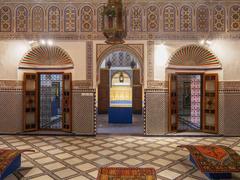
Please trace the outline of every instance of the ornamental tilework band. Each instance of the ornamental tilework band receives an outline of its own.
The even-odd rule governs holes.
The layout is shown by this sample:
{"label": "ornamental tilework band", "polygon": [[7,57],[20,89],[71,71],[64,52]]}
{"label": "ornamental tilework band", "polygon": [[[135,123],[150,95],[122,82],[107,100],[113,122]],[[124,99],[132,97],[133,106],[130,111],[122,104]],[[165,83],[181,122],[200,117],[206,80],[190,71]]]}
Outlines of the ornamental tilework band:
{"label": "ornamental tilework band", "polygon": [[147,13],[147,31],[152,32],[158,32],[159,30],[159,10],[157,6],[150,6],[149,8],[148,6]]}
{"label": "ornamental tilework band", "polygon": [[87,63],[86,72],[87,70],[86,75],[86,79],[90,81],[93,81],[93,42],[91,41],[87,41],[86,44],[87,47],[86,48],[87,61],[86,65]]}
{"label": "ornamental tilework band", "polygon": [[81,10],[81,31],[84,32],[92,32],[93,30],[93,9],[89,6],[84,6]]}
{"label": "ornamental tilework band", "polygon": [[16,31],[19,32],[27,32],[28,30],[28,12],[27,8],[23,6],[19,6],[16,10]]}
{"label": "ornamental tilework band", "polygon": [[44,11],[42,7],[38,6],[37,6],[33,8],[32,13],[32,31],[35,32],[43,32],[44,30]]}
{"label": "ornamental tilework band", "polygon": [[214,8],[213,13],[213,31],[220,32],[224,32],[226,27],[225,18],[226,20],[226,12],[224,7],[219,5],[218,5]]}
{"label": "ornamental tilework band", "polygon": [[53,6],[49,8],[48,11],[48,31],[51,32],[59,32],[60,30],[60,10],[57,6]]}
{"label": "ornamental tilework band", "polygon": [[240,29],[240,20],[239,22],[240,14],[240,7],[239,5],[235,5],[231,7],[230,10],[230,30],[233,31],[239,31]]}
{"label": "ornamental tilework band", "polygon": [[77,25],[76,20],[77,22],[76,18],[77,20],[77,12],[75,7],[69,6],[65,8],[64,11],[64,31],[67,32],[76,32],[77,27],[76,27]]}
{"label": "ornamental tilework band", "polygon": [[153,69],[154,63],[154,41],[148,41],[147,48],[148,49],[147,52],[148,53],[147,56],[148,60],[148,64],[147,69],[148,67],[147,72],[148,76],[147,77],[148,80],[153,80],[154,78],[154,67]]}
{"label": "ornamental tilework band", "polygon": [[163,31],[166,32],[174,32],[176,29],[176,23],[175,25],[176,21],[175,22],[176,15],[176,11],[174,6],[170,5],[169,5],[165,7],[163,11]]}
{"label": "ornamental tilework band", "polygon": [[209,11],[207,7],[203,5],[202,5],[198,7],[197,10],[196,16],[197,20],[197,31],[200,32],[208,32],[209,30]]}
{"label": "ornamental tilework band", "polygon": [[103,28],[104,19],[103,18],[102,14],[104,10],[104,6],[100,6],[97,10],[97,30],[98,32],[102,32]]}
{"label": "ornamental tilework band", "polygon": [[[154,0],[150,2],[136,2],[132,0],[125,3],[127,15],[126,19],[128,20],[127,27],[127,39],[131,40],[152,39],[174,39],[201,38],[204,33],[211,38],[240,38],[240,6],[239,2],[231,0],[221,0],[221,4],[216,1],[206,2],[199,4],[194,0],[188,1],[187,0],[179,1],[173,0],[166,2]],[[68,1],[50,1],[39,3],[25,0],[24,4],[16,2],[9,2],[0,0],[0,27],[1,39],[19,39],[23,38],[25,34],[30,38],[47,36],[49,32],[53,32],[51,37],[58,39],[80,39],[89,40],[89,38],[96,39],[105,39],[102,33],[103,19],[102,15],[103,9],[103,1],[94,1],[90,2],[91,6],[82,1],[75,1],[70,4]],[[65,32],[72,32],[70,34]],[[220,32],[226,32],[224,34]]]}
{"label": "ornamental tilework band", "polygon": [[1,8],[0,11],[0,31],[3,32],[9,32],[11,31],[12,21],[12,13],[10,7],[6,6],[5,6]]}
{"label": "ornamental tilework band", "polygon": [[185,5],[181,8],[180,13],[180,31],[185,32],[189,32],[193,30],[193,15],[192,8],[189,6]]}

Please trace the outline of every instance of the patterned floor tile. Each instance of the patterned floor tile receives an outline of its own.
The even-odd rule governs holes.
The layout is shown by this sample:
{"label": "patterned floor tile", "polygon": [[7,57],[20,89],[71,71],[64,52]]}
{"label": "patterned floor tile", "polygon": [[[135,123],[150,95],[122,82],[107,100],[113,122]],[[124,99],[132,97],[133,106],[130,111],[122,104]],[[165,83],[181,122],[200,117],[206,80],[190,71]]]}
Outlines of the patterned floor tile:
{"label": "patterned floor tile", "polygon": [[135,166],[141,163],[142,161],[132,158],[129,159],[122,162],[124,162],[125,163],[132,166]]}
{"label": "patterned floor tile", "polygon": [[[183,137],[152,137],[118,136],[98,136],[94,137],[54,136],[6,136],[2,135],[0,138],[0,147],[6,148],[33,149],[35,153],[29,152],[23,153],[22,158],[22,168],[17,172],[6,178],[6,180],[14,180],[19,179],[28,180],[32,179],[43,180],[54,179],[58,180],[65,179],[96,180],[98,169],[103,166],[116,167],[151,167],[156,169],[159,180],[175,179],[178,180],[202,180],[207,179],[206,176],[196,169],[189,160],[189,151],[176,147],[181,144],[222,144],[231,147],[240,154],[240,137],[216,137]],[[235,173],[233,178],[240,179],[239,173]]]}
{"label": "patterned floor tile", "polygon": [[173,180],[177,178],[177,177],[181,175],[182,174],[177,173],[173,171],[167,170],[165,170],[157,174],[159,176],[165,177],[165,178]]}
{"label": "patterned floor tile", "polygon": [[101,166],[104,166],[111,163],[112,161],[106,158],[103,158],[99,159],[94,161],[94,162]]}
{"label": "patterned floor tile", "polygon": [[72,170],[73,169],[66,168],[68,169],[66,169],[59,171],[55,172],[54,174],[58,176],[58,177],[62,179],[65,178],[66,178],[73,175],[77,174],[77,172]]}
{"label": "patterned floor tile", "polygon": [[86,164],[83,164],[76,166],[76,168],[82,171],[87,171],[95,168],[95,166],[89,163],[84,163]]}
{"label": "patterned floor tile", "polygon": [[45,168],[51,171],[63,168],[64,167],[66,167],[64,165],[58,162],[53,163],[49,164],[48,164],[44,166]]}

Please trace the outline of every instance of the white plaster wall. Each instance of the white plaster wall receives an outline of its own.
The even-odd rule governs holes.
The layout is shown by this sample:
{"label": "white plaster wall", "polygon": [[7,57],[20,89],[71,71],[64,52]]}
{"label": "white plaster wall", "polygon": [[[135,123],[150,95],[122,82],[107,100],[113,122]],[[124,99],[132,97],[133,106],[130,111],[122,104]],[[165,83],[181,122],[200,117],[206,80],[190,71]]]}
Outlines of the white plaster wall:
{"label": "white plaster wall", "polygon": [[[31,48],[28,42],[29,41],[23,40],[19,41],[15,40],[10,40],[12,41],[0,41],[0,79],[3,80],[22,80],[24,71],[25,72],[35,72],[37,71],[22,70],[18,70],[18,66],[21,59],[27,51],[31,49]],[[73,61],[74,65],[74,69],[65,71],[63,72],[72,72],[73,81],[74,80],[85,80],[86,78],[86,42],[84,41],[54,41],[54,45],[56,45],[62,48],[69,54]]]}

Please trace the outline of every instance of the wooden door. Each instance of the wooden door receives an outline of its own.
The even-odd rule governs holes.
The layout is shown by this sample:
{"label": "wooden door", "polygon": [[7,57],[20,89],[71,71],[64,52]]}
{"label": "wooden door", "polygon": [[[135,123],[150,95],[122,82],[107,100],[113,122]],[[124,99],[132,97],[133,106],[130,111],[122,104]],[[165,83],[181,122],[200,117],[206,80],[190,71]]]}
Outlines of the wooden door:
{"label": "wooden door", "polygon": [[132,105],[133,113],[136,114],[142,114],[142,86],[140,80],[141,78],[140,69],[133,69],[133,77],[132,94]]}
{"label": "wooden door", "polygon": [[177,101],[177,75],[173,74],[170,74],[169,77],[169,106],[168,111],[169,111],[168,115],[169,123],[169,130],[170,132],[177,131],[178,118]]}
{"label": "wooden door", "polygon": [[108,113],[108,109],[110,104],[110,95],[109,78],[109,69],[100,69],[100,83],[98,87],[98,113],[101,114],[106,114]]}
{"label": "wooden door", "polygon": [[24,91],[23,100],[23,130],[26,131],[33,131],[38,129],[38,79],[37,74],[33,73],[25,73],[24,76],[24,82],[23,87]]}
{"label": "wooden door", "polygon": [[64,73],[63,76],[63,98],[62,96],[63,103],[62,101],[63,105],[62,122],[62,127],[63,131],[72,131],[72,77],[71,73]]}
{"label": "wooden door", "polygon": [[213,133],[217,133],[218,131],[218,75],[216,74],[205,74],[203,80],[203,124],[202,122],[203,131]]}

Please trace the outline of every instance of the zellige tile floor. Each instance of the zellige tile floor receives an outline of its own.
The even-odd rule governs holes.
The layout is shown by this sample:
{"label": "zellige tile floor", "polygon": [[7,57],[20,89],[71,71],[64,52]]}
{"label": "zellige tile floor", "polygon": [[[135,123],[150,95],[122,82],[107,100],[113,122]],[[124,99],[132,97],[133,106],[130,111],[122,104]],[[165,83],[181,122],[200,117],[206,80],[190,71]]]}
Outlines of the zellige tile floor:
{"label": "zellige tile floor", "polygon": [[[21,179],[42,180],[61,179],[72,180],[95,180],[98,172],[98,168],[105,166],[118,167],[152,167],[156,169],[158,178],[160,180],[174,179],[179,180],[203,180],[207,178],[201,172],[194,168],[188,159],[189,151],[175,147],[180,144],[220,144],[230,146],[240,154],[240,137],[227,138],[221,137],[199,137],[195,138],[191,137],[145,137],[123,136],[103,136],[89,137],[57,136],[0,136],[0,148],[34,149],[35,153],[29,152],[22,155],[22,168],[5,179],[10,180]],[[234,174],[234,180],[240,179],[240,174]]]}

